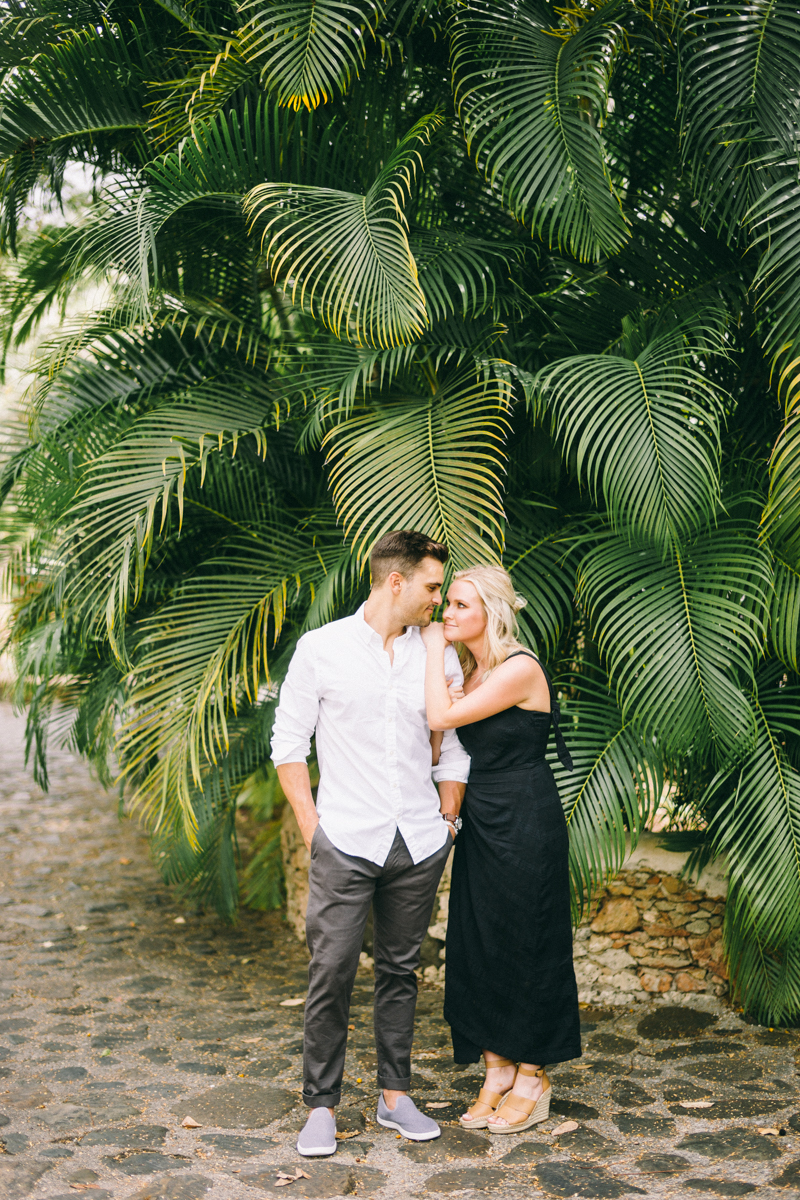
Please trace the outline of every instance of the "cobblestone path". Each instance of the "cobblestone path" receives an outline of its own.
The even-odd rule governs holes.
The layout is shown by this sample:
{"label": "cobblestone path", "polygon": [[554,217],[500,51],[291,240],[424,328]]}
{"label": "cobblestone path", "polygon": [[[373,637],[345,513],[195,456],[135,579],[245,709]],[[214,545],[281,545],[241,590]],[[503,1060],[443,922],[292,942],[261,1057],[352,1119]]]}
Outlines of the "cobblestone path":
{"label": "cobblestone path", "polygon": [[[746,1025],[716,998],[692,998],[685,1007],[653,1003],[631,1010],[584,1010],[585,1058],[553,1071],[555,1114],[545,1125],[515,1138],[461,1131],[454,1118],[476,1094],[477,1074],[454,1069],[440,1015],[441,992],[431,988],[420,993],[413,1085],[415,1097],[444,1125],[441,1140],[415,1146],[374,1125],[374,1048],[370,1030],[371,977],[359,976],[353,998],[351,1040],[337,1156],[331,1160],[301,1162],[292,1145],[304,1114],[299,1099],[302,1010],[306,956],[279,916],[244,913],[235,929],[181,908],[160,881],[149,860],[145,840],[130,823],[118,823],[113,803],[69,755],[54,755],[52,792],[45,797],[33,786],[22,764],[23,723],[0,705],[0,951],[0,1198],[26,1197],[158,1200],[357,1195],[389,1200],[409,1196],[598,1197],[650,1196],[784,1198],[800,1195],[800,1123],[795,1056],[800,1048],[798,1034]],[[309,1177],[281,1183],[278,1171],[292,1177],[300,1165]]]}

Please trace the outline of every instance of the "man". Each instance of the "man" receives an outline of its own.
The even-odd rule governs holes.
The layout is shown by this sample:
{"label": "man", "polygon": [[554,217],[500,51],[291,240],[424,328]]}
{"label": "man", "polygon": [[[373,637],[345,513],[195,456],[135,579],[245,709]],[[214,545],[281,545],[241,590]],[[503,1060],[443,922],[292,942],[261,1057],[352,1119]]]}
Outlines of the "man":
{"label": "man", "polygon": [[[441,598],[446,547],[414,531],[394,531],[377,541],[370,558],[372,588],[367,602],[354,614],[301,637],[281,691],[272,742],[272,758],[310,854],[307,938],[311,956],[304,1036],[304,1101],[312,1110],[296,1146],[303,1155],[333,1154],[336,1150],[334,1109],[340,1098],[346,1048],[349,1004],[370,905],[374,913],[375,1033],[380,1088],[377,1121],[415,1141],[439,1137],[439,1126],[416,1108],[408,1093],[420,947],[429,923],[437,887],[455,834],[470,761],[452,730],[444,734],[438,764],[433,770],[424,694],[425,650],[418,627],[427,626]],[[315,807],[306,761],[315,729],[321,778]],[[464,679],[454,649],[449,647],[448,673],[460,682]]]}

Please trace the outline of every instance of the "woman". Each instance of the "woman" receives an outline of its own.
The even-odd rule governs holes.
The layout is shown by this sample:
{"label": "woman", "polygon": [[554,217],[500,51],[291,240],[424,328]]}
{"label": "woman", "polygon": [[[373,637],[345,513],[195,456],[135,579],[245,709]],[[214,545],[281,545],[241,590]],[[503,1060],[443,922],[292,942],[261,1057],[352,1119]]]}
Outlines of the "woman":
{"label": "woman", "polygon": [[[558,726],[559,711],[549,678],[535,656],[518,643],[516,613],[526,602],[516,596],[509,574],[498,566],[477,566],[454,575],[443,622],[421,631],[427,647],[426,698],[428,720],[432,731],[456,728],[472,762],[453,865],[446,953],[445,1018],[451,1026],[455,1061],[465,1064],[485,1059],[486,1079],[477,1102],[460,1118],[462,1126],[504,1134],[521,1131],[548,1118],[551,1090],[543,1066],[581,1056],[578,1001],[572,958],[567,829],[553,775],[544,757],[552,721],[560,760],[571,770],[572,764]],[[458,642],[465,678],[463,689],[449,693],[444,671],[445,642]]]}

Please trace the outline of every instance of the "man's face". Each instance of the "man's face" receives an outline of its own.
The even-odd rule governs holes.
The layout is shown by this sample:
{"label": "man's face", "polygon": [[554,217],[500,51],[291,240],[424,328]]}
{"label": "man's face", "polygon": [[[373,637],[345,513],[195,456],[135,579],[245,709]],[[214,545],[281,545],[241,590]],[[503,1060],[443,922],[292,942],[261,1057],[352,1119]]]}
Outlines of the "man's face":
{"label": "man's face", "polygon": [[398,576],[402,583],[398,599],[403,625],[424,627],[430,624],[435,607],[442,603],[441,591],[444,571],[443,564],[435,559],[426,557],[419,564],[410,578]]}

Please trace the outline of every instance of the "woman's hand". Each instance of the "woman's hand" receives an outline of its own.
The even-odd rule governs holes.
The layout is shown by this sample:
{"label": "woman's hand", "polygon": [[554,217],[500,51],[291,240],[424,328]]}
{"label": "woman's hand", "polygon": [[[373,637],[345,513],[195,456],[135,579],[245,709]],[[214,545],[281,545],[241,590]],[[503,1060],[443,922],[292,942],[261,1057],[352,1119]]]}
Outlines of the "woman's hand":
{"label": "woman's hand", "polygon": [[444,646],[446,643],[444,636],[444,625],[440,622],[431,622],[428,626],[420,628],[421,635],[424,643],[427,649],[434,649],[439,646]]}
{"label": "woman's hand", "polygon": [[454,703],[465,698],[465,693],[462,684],[453,684],[452,677],[448,677],[446,681],[447,682],[448,692],[451,702]]}

